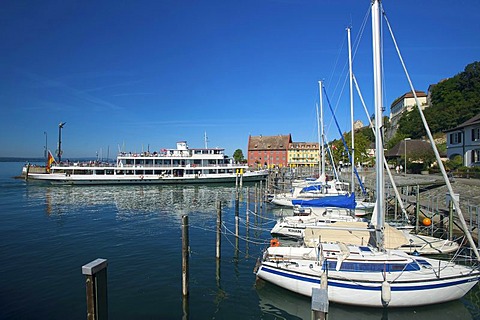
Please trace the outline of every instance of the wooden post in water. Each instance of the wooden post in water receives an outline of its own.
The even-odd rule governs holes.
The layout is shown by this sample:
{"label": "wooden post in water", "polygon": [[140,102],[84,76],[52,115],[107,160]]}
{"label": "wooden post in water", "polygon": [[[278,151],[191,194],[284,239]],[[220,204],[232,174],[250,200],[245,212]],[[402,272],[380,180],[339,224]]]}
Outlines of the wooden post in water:
{"label": "wooden post in water", "polygon": [[189,296],[189,234],[188,215],[183,215],[182,218],[182,293],[183,297]]}
{"label": "wooden post in water", "polygon": [[250,199],[250,191],[248,186],[246,189],[246,222],[247,230],[248,230],[249,219],[249,215]]}
{"label": "wooden post in water", "polygon": [[254,212],[256,216],[258,212],[258,197],[257,199],[258,193],[258,186],[259,185],[255,184],[254,197]]}
{"label": "wooden post in water", "polygon": [[82,272],[86,277],[86,289],[87,311],[87,320],[104,320],[108,319],[107,287],[107,260],[99,258],[87,264],[82,267]]}
{"label": "wooden post in water", "polygon": [[320,288],[312,287],[311,305],[312,315],[312,320],[326,320],[328,312],[329,307],[328,294],[328,281],[327,277],[326,272],[322,272],[320,283]]}
{"label": "wooden post in water", "polygon": [[263,208],[263,200],[264,196],[263,187],[263,182],[264,181],[260,180],[260,198],[261,204],[260,202],[260,207]]}
{"label": "wooden post in water", "polygon": [[239,190],[237,190],[235,196],[235,231],[236,237],[238,240],[239,234]]}
{"label": "wooden post in water", "polygon": [[217,201],[216,205],[217,209],[217,225],[216,223],[217,228],[216,247],[216,259],[220,259],[221,255],[221,209],[221,201]]}
{"label": "wooden post in water", "polygon": [[239,181],[239,177],[238,168],[236,171],[235,187],[236,190],[238,190]]}

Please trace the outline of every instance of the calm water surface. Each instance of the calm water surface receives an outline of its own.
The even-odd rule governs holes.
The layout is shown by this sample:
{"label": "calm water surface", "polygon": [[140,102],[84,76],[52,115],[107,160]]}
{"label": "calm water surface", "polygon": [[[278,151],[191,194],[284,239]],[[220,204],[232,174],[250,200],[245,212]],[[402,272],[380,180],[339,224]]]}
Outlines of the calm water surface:
{"label": "calm water surface", "polygon": [[[191,252],[190,261],[190,291],[188,319],[310,319],[310,300],[264,282],[257,282],[252,271],[258,258],[270,239],[269,231],[280,211],[269,208],[258,209],[260,217],[250,213],[248,232],[246,226],[246,202],[244,193],[240,202],[240,240],[235,239],[234,188],[222,186],[81,186],[52,186],[12,179],[20,173],[22,163],[0,163],[0,246],[1,250],[0,277],[0,319],[86,319],[85,279],[81,272],[81,266],[97,258],[108,259],[108,298],[110,319],[182,319],[184,315],[181,293],[181,216],[189,215]],[[463,299],[445,305],[383,311],[378,309],[356,308],[330,304],[329,319],[480,319],[478,287]],[[220,263],[220,280],[216,279],[217,270],[215,252],[216,201],[221,201],[223,208],[224,234],[222,238],[222,257]]]}

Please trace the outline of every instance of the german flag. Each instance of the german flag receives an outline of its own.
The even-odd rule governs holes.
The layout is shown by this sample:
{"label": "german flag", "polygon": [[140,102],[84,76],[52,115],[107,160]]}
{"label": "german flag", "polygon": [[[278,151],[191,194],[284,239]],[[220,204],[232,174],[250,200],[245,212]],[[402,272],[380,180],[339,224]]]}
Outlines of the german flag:
{"label": "german flag", "polygon": [[48,154],[46,168],[47,173],[50,173],[50,168],[52,164],[52,163],[56,163],[56,162],[53,156],[50,151],[49,149]]}

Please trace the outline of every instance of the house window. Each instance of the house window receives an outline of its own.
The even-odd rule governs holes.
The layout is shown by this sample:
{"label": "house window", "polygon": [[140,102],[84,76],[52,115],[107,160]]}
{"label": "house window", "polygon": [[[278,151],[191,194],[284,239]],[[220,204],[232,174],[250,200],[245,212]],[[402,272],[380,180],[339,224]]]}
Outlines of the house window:
{"label": "house window", "polygon": [[474,128],[471,130],[472,136],[472,141],[476,141],[480,140],[480,128]]}
{"label": "house window", "polygon": [[472,153],[472,162],[479,162],[480,160],[480,151],[478,148],[477,150],[473,150]]}
{"label": "house window", "polygon": [[462,134],[461,132],[458,132],[450,134],[450,144],[458,144],[462,142]]}

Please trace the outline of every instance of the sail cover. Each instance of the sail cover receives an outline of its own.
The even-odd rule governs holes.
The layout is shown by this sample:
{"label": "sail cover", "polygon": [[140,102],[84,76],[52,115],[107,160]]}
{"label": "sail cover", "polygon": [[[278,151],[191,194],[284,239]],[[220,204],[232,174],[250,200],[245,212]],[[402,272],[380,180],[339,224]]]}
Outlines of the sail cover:
{"label": "sail cover", "polygon": [[301,206],[306,207],[334,207],[350,209],[355,209],[356,205],[355,198],[355,194],[353,193],[349,195],[337,195],[325,196],[317,198],[305,200],[296,199],[292,200],[292,204]]}

